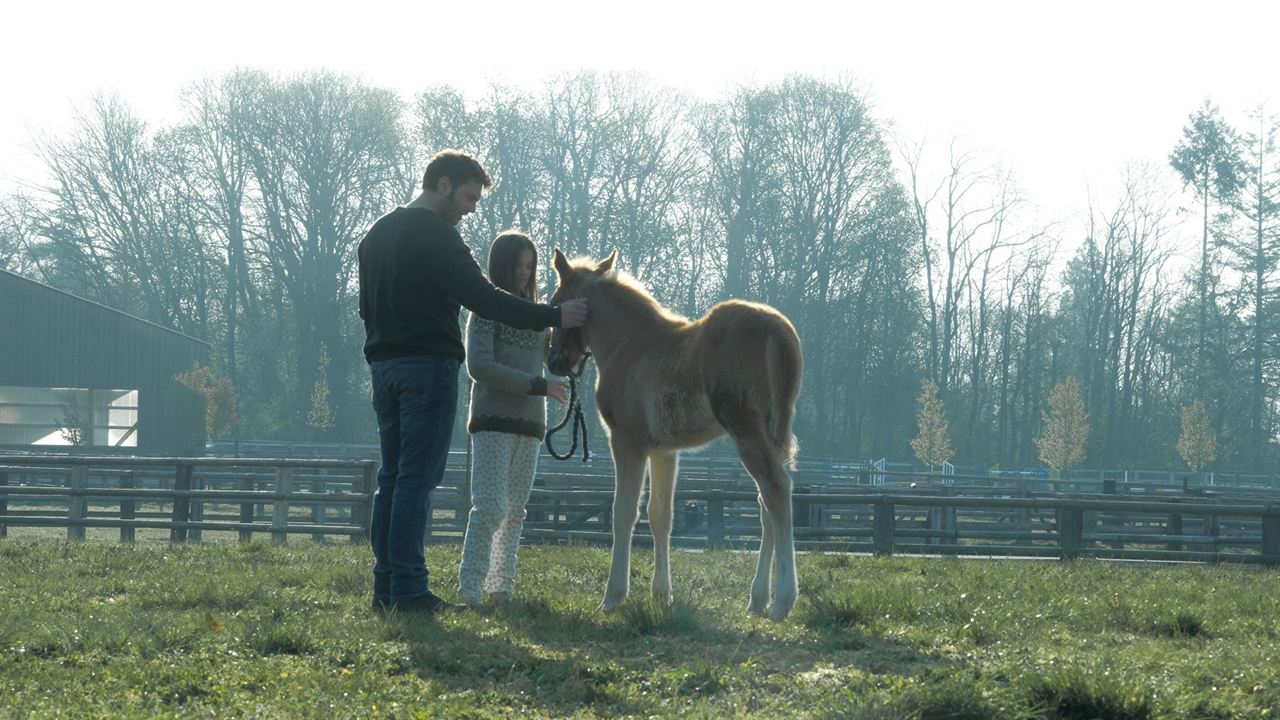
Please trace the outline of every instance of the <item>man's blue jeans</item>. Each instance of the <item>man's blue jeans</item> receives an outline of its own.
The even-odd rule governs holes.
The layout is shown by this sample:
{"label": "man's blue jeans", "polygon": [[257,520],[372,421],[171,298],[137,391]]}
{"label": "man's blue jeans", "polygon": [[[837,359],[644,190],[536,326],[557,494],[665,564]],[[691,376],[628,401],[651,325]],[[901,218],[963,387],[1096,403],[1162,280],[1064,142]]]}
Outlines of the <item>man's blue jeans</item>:
{"label": "man's blue jeans", "polygon": [[372,382],[372,402],[377,418],[381,455],[378,485],[374,495],[370,534],[375,559],[373,596],[380,601],[395,602],[424,595],[430,590],[423,552],[425,531],[431,514],[430,493],[443,479],[457,407],[459,361],[449,356],[412,356],[370,363]]}

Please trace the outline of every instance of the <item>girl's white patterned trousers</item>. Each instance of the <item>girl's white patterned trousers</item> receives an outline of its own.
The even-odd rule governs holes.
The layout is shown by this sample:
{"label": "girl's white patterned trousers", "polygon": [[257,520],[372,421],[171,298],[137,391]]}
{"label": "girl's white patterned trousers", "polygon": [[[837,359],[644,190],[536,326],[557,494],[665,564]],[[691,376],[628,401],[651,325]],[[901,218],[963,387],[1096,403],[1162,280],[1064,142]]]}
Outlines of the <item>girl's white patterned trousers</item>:
{"label": "girl's white patterned trousers", "polygon": [[472,506],[468,518],[459,573],[459,597],[465,602],[480,602],[483,592],[511,592],[514,584],[518,547],[537,461],[538,441],[532,437],[498,432],[477,432],[472,435],[473,451],[471,486]]}

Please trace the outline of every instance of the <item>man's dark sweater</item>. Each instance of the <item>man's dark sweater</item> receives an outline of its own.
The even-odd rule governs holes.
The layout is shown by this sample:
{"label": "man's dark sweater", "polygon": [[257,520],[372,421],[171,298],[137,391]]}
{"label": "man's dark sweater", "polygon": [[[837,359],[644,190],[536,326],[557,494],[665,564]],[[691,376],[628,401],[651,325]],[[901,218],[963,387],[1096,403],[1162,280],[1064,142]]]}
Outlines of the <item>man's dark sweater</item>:
{"label": "man's dark sweater", "polygon": [[429,209],[399,207],[378,220],[359,245],[360,316],[366,328],[365,357],[370,362],[415,355],[440,355],[466,359],[459,324],[460,304],[483,318],[518,328],[533,330],[560,325],[560,308],[529,302],[496,288],[488,281],[455,227]]}

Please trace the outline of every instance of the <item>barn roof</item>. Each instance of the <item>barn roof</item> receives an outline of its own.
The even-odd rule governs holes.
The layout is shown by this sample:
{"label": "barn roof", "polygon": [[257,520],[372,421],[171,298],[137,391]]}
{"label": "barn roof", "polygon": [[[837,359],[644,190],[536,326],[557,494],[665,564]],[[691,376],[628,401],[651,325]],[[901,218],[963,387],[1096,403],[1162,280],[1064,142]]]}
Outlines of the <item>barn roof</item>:
{"label": "barn roof", "polygon": [[13,280],[31,284],[40,288],[44,291],[60,295],[78,302],[99,308],[137,323],[144,324],[181,337],[195,343],[211,347],[211,344],[206,341],[136,316],[112,307],[74,294],[18,274],[0,268],[0,280]]}

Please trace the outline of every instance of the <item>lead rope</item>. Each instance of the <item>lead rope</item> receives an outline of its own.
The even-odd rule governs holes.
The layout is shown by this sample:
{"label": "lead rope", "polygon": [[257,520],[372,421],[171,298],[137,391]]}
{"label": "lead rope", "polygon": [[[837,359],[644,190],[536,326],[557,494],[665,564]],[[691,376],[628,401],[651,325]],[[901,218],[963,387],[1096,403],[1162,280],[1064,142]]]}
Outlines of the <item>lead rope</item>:
{"label": "lead rope", "polygon": [[[560,460],[568,460],[575,454],[578,444],[578,438],[581,433],[583,453],[583,463],[587,462],[589,458],[589,452],[586,422],[577,388],[577,379],[585,367],[586,357],[584,357],[577,373],[569,371],[570,396],[564,417],[559,424],[548,430],[545,440],[546,448],[553,458]],[[567,453],[562,455],[556,452],[552,445],[552,435],[563,428],[569,423],[571,416],[573,420],[573,427],[571,433],[571,446]]]}

